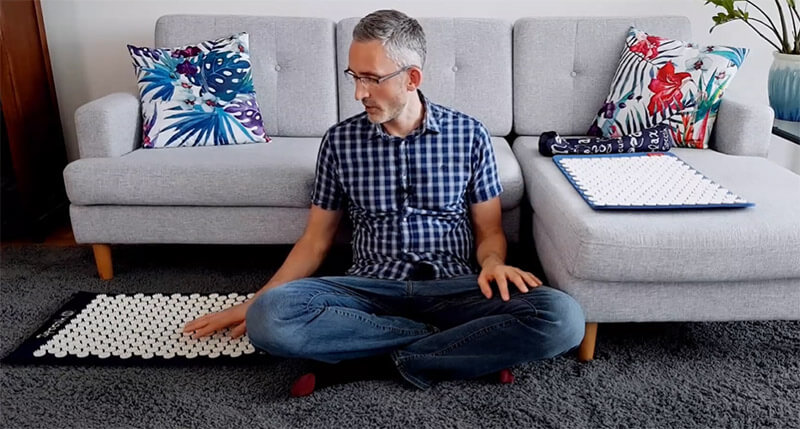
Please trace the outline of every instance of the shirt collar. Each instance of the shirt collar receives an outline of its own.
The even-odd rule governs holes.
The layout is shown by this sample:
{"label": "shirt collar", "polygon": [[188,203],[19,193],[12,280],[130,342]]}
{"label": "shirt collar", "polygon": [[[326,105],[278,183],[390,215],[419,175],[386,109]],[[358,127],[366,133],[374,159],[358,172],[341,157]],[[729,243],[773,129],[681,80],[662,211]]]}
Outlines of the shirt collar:
{"label": "shirt collar", "polygon": [[[421,127],[413,131],[409,136],[423,135],[429,132],[437,134],[441,132],[440,121],[440,113],[436,106],[427,99],[422,92],[418,88],[417,93],[424,107],[424,114],[425,116]],[[382,137],[392,137],[385,132],[380,124],[371,124],[371,137],[377,138]]]}

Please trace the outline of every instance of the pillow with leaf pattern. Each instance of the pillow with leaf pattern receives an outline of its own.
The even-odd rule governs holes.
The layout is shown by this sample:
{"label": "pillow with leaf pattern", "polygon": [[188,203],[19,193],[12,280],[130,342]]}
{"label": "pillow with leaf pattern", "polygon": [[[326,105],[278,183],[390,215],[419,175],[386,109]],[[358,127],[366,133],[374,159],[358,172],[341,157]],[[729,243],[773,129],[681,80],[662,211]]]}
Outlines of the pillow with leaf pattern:
{"label": "pillow with leaf pattern", "polygon": [[635,133],[662,123],[669,124],[676,147],[707,148],[710,136],[724,92],[741,65],[747,53],[748,49],[723,46],[700,46],[696,44],[654,36],[632,27],[627,36],[618,67],[612,81],[610,92],[588,131],[591,136],[618,137]]}
{"label": "pillow with leaf pattern", "polygon": [[240,33],[229,37],[174,49],[152,49],[128,45],[137,78],[142,105],[143,125],[143,147],[148,148],[218,145],[267,142],[271,139],[266,135],[252,80],[247,33]]}

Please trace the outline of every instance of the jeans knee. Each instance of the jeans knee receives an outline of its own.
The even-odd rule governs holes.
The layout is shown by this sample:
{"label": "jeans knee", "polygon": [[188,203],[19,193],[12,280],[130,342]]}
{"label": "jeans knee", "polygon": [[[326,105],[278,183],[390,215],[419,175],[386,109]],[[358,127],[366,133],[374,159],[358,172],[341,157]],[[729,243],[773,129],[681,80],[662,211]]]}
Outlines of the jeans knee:
{"label": "jeans knee", "polygon": [[297,323],[292,319],[297,319],[298,315],[297,304],[292,298],[290,290],[282,286],[261,294],[250,306],[246,314],[246,324],[249,339],[254,346],[276,356],[289,357],[299,357],[303,348],[303,337],[297,333]]}
{"label": "jeans knee", "polygon": [[577,347],[581,342],[585,333],[585,317],[582,309],[576,300],[567,294],[559,291],[559,293],[554,297],[552,310],[558,321],[558,327],[559,335],[563,340],[567,351]]}

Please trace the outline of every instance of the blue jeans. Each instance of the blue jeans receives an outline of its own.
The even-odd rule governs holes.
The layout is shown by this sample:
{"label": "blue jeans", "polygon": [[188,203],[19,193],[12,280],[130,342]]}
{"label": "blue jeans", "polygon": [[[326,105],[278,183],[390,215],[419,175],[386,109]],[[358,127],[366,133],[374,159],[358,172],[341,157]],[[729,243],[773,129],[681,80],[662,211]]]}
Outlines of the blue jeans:
{"label": "blue jeans", "polygon": [[400,374],[413,385],[425,389],[437,380],[473,378],[492,373],[525,362],[553,357],[575,348],[583,339],[585,322],[582,309],[569,295],[552,288],[541,286],[522,294],[513,287],[510,301],[502,301],[495,289],[492,299],[486,299],[480,292],[475,274],[447,279],[422,281],[402,281],[355,277],[334,277],[308,278],[290,282],[260,295],[249,308],[246,318],[248,335],[254,346],[276,356],[310,359],[329,363],[384,354],[390,354]]}

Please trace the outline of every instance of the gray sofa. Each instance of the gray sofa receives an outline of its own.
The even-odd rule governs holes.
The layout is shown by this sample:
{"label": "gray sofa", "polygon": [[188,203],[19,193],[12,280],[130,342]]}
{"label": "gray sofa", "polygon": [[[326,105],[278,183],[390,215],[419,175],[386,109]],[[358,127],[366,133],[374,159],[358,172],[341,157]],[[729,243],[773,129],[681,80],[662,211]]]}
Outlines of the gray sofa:
{"label": "gray sofa", "polygon": [[[773,113],[767,106],[751,106],[724,99],[710,150],[675,149],[675,153],[713,179],[756,203],[749,209],[663,212],[595,212],[586,204],[549,159],[539,155],[536,146],[540,132],[557,129],[562,135],[583,134],[607,92],[625,35],[630,24],[660,35],[690,40],[688,19],[680,17],[642,18],[524,18],[512,23],[490,19],[420,18],[428,38],[428,57],[422,91],[434,101],[457,108],[482,120],[492,134],[502,183],[503,222],[510,242],[518,241],[521,222],[531,222],[537,252],[550,283],[574,296],[585,309],[588,332],[580,351],[580,359],[591,360],[598,322],[699,320],[800,319],[800,177],[765,160]],[[234,146],[141,150],[138,96],[116,93],[83,105],[75,114],[81,158],[69,164],[64,172],[76,242],[93,244],[100,277],[112,278],[110,244],[141,243],[292,243],[303,233],[320,139],[327,127],[360,111],[351,84],[341,78],[356,17],[335,23],[326,19],[241,16],[165,16],[156,22],[156,46],[176,46],[244,31],[250,33],[255,86],[271,143]],[[532,219],[519,219],[523,195],[534,209]]]}
{"label": "gray sofa", "polygon": [[[73,230],[77,243],[93,243],[101,278],[112,278],[110,244],[145,243],[293,244],[303,232],[314,178],[316,157],[322,134],[333,124],[358,112],[351,84],[341,78],[350,44],[340,34],[349,37],[356,20],[345,20],[337,24],[327,19],[242,16],[175,15],[162,17],[156,22],[155,41],[156,46],[179,46],[244,31],[249,33],[255,87],[268,135],[273,139],[269,144],[142,150],[139,95],[115,93],[81,106],[75,113],[80,159],[69,164],[64,172]],[[429,98],[482,119],[492,134],[504,192],[501,198],[504,214],[504,225],[509,241],[517,242],[523,186],[520,168],[505,137],[512,127],[511,24],[500,20],[443,19],[423,19],[430,47],[422,89]],[[485,43],[467,49],[452,38],[454,29],[464,35],[479,34],[489,38]],[[492,79],[481,78],[491,69],[496,69]]]}

